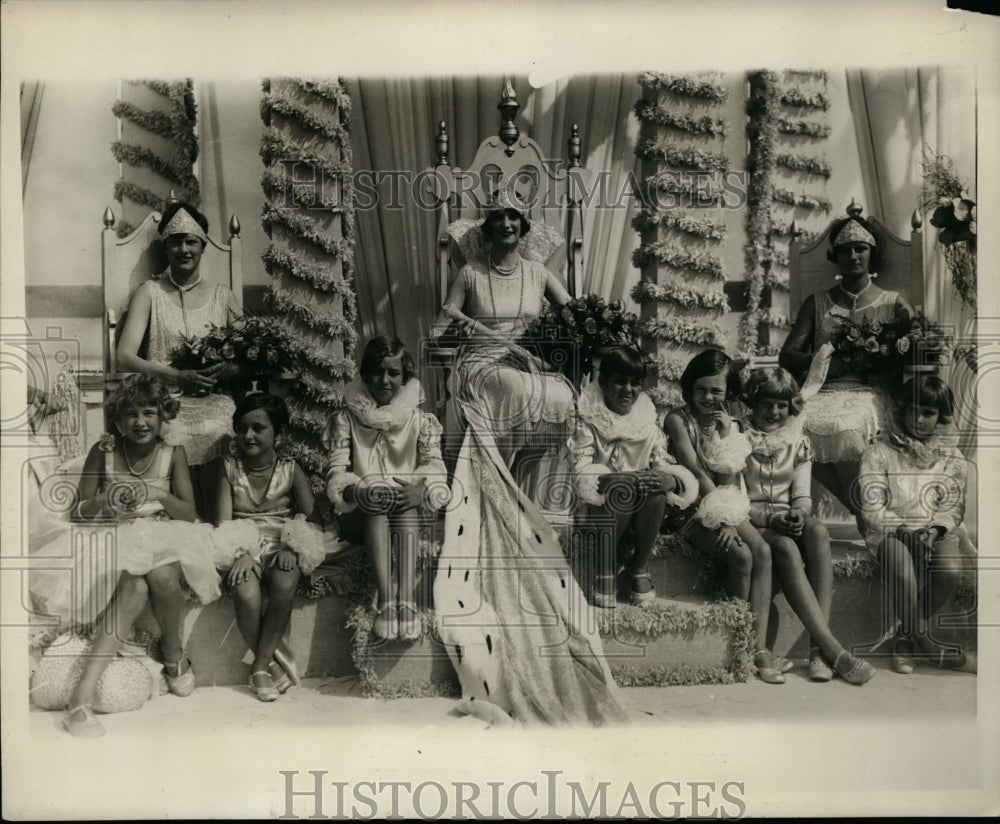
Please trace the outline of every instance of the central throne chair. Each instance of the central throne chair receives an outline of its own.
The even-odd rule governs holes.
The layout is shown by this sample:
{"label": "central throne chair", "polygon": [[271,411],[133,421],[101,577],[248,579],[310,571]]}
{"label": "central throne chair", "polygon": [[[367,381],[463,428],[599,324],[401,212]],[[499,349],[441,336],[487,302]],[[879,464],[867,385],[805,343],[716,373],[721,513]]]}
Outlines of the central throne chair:
{"label": "central throne chair", "polygon": [[[440,122],[435,141],[436,163],[427,173],[427,191],[436,209],[436,266],[440,303],[444,302],[451,281],[471,255],[482,253],[473,239],[479,236],[477,225],[485,218],[485,207],[502,187],[508,187],[525,206],[531,229],[521,250],[524,257],[539,260],[560,277],[573,297],[581,295],[585,244],[584,195],[593,190],[596,174],[581,167],[582,141],[577,124],[573,125],[567,140],[567,160],[549,160],[535,141],[522,133],[514,120],[520,107],[510,80],[505,81],[498,107],[501,115],[500,129],[481,143],[471,163],[464,169],[449,165],[449,137],[445,121]],[[448,391],[448,379],[457,357],[455,348],[423,347],[420,358],[438,414],[444,421],[443,451],[450,468],[462,441],[462,425],[459,412]]]}

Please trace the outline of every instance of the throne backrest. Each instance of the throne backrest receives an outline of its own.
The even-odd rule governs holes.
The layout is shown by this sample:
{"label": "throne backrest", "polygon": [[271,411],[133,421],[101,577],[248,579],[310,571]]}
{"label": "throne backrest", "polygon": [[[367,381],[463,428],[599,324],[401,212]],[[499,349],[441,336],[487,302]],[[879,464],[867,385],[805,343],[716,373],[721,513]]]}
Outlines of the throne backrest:
{"label": "throne backrest", "polygon": [[[878,217],[865,217],[875,230],[880,260],[876,270],[878,277],[876,283],[881,288],[898,292],[914,306],[923,304],[924,279],[922,238],[919,216],[915,213],[911,223],[910,240],[903,240],[890,231]],[[838,271],[837,265],[827,259],[831,229],[836,221],[831,221],[819,238],[803,244],[800,236],[794,234],[789,247],[789,303],[792,314],[797,312],[803,300],[811,294],[830,288]],[[861,207],[853,201],[846,209],[846,215],[861,215]]]}
{"label": "throne backrest", "polygon": [[[463,262],[461,252],[452,242],[447,230],[451,222],[459,219],[480,220],[485,217],[487,207],[501,188],[527,206],[527,216],[533,227],[543,223],[557,232],[563,244],[554,248],[546,263],[554,271],[563,275],[570,294],[578,296],[583,274],[582,261],[583,249],[582,192],[593,191],[595,174],[580,167],[581,139],[575,124],[568,140],[566,161],[546,157],[536,142],[520,132],[513,120],[519,107],[512,86],[505,85],[499,106],[503,120],[497,134],[485,138],[467,168],[452,167],[448,161],[449,139],[446,124],[441,121],[435,142],[437,163],[431,171],[428,187],[436,204],[440,295],[443,303],[456,266]],[[565,255],[565,272],[560,264],[560,249]]]}
{"label": "throne backrest", "polygon": [[[103,318],[104,366],[106,379],[116,374],[115,351],[117,341],[132,294],[142,282],[167,269],[167,261],[162,238],[157,231],[162,214],[157,211],[151,211],[129,235],[119,238],[114,228],[115,217],[109,206],[105,211],[102,235],[102,282],[104,305]],[[242,306],[243,288],[239,220],[234,216],[230,219],[228,244],[219,243],[210,236],[200,263],[200,273],[207,282],[224,284],[232,290],[238,303]]]}

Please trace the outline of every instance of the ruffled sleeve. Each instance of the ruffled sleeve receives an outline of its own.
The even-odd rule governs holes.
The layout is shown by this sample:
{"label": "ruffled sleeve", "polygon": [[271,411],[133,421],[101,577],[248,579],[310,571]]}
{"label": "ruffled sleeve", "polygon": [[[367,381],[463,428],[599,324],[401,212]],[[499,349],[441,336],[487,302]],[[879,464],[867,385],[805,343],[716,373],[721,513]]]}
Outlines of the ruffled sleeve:
{"label": "ruffled sleeve", "polygon": [[861,516],[865,529],[865,541],[870,550],[875,551],[886,536],[894,531],[894,525],[890,528],[887,524],[898,523],[898,519],[889,508],[891,497],[889,482],[890,473],[887,458],[887,446],[882,443],[876,443],[867,448],[862,457],[858,479],[861,499]]}
{"label": "ruffled sleeve", "polygon": [[582,421],[579,421],[570,446],[574,469],[574,483],[579,499],[594,506],[602,506],[605,502],[605,496],[598,491],[598,481],[601,476],[612,472],[608,466],[594,463],[595,449],[595,441],[593,432],[590,426]]}
{"label": "ruffled sleeve", "polygon": [[436,511],[450,502],[450,489],[447,482],[447,471],[442,457],[441,444],[442,425],[432,413],[421,412],[420,429],[417,442],[417,464],[414,475],[426,481],[425,506],[432,511]]}
{"label": "ruffled sleeve", "polygon": [[793,469],[790,492],[790,507],[803,510],[807,515],[812,513],[813,504],[811,494],[813,456],[810,444],[806,436],[802,436],[797,446],[793,461]]}
{"label": "ruffled sleeve", "polygon": [[348,412],[341,411],[334,414],[330,421],[324,439],[324,443],[330,451],[327,472],[327,495],[337,514],[345,514],[356,509],[356,503],[349,503],[344,500],[343,495],[345,489],[360,482],[360,477],[348,470],[351,465],[351,433]]}
{"label": "ruffled sleeve", "polygon": [[936,506],[932,521],[932,526],[941,526],[947,533],[954,530],[963,522],[965,507],[965,493],[967,482],[967,462],[956,449],[946,461],[942,469],[941,488],[934,496]]}

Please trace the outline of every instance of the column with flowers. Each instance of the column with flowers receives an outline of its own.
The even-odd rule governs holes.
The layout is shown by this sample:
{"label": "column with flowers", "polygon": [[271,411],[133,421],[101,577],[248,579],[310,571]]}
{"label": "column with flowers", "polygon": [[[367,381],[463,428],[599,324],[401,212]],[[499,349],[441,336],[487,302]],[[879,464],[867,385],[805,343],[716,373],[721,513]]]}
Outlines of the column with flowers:
{"label": "column with flowers", "polygon": [[681,403],[678,380],[688,360],[698,350],[708,345],[725,346],[727,340],[719,320],[730,308],[723,288],[726,278],[719,252],[728,230],[718,211],[723,193],[718,181],[730,167],[727,157],[719,150],[728,130],[719,110],[729,94],[717,77],[645,73],[640,77],[643,93],[634,110],[640,121],[640,140],[635,151],[642,161],[644,207],[633,221],[642,238],[632,260],[642,276],[631,295],[642,307],[642,332],[648,339],[646,350],[655,353],[655,368],[660,384],[649,392],[660,411]]}
{"label": "column with flowers", "polygon": [[261,101],[261,115],[265,125],[260,151],[265,167],[262,179],[265,201],[261,220],[271,240],[261,257],[271,278],[266,301],[277,323],[289,339],[296,379],[285,395],[292,418],[284,447],[308,473],[319,500],[323,501],[325,454],[321,440],[331,414],[342,405],[342,384],[353,375],[356,343],[356,302],[353,281],[354,222],[351,181],[350,98],[344,82],[284,78],[265,81]]}

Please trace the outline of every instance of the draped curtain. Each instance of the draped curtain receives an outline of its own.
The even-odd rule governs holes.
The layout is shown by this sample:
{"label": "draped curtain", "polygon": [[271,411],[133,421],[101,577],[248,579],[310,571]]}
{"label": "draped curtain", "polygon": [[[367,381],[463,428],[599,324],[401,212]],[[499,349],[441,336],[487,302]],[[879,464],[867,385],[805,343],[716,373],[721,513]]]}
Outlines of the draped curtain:
{"label": "draped curtain", "polygon": [[[976,91],[974,69],[937,67],[916,69],[848,70],[848,89],[862,167],[862,175],[871,212],[880,216],[894,233],[908,238],[912,211],[917,207],[923,182],[922,165],[924,154],[950,156],[963,179],[967,180],[975,200],[976,158]],[[923,296],[909,296],[912,302],[922,304],[926,313],[943,324],[955,325],[962,334],[974,330],[975,311],[961,302],[951,283],[940,248],[935,243],[937,231],[928,224],[929,214],[924,216],[925,287]]]}
{"label": "draped curtain", "polygon": [[[352,132],[355,174],[376,170],[383,179],[369,206],[362,191],[357,210],[356,280],[361,340],[376,334],[394,334],[415,349],[440,309],[435,253],[436,219],[434,211],[421,206],[419,192],[413,192],[409,182],[420,172],[435,165],[435,139],[440,121],[445,120],[450,141],[448,163],[461,169],[470,164],[481,141],[497,133],[500,123],[499,103],[503,77],[464,78],[362,79],[349,83],[353,99]],[[608,190],[617,195],[629,172],[638,173],[638,162],[633,152],[639,124],[630,112],[641,92],[634,76],[579,76],[554,81],[534,90],[524,76],[512,78],[521,108],[516,119],[519,129],[538,143],[545,157],[565,160],[571,125],[577,123],[583,142],[582,164],[588,169],[609,171]],[[625,300],[639,273],[631,266],[631,254],[639,239],[629,223],[633,210],[589,208],[584,219],[584,272],[581,291]]]}

